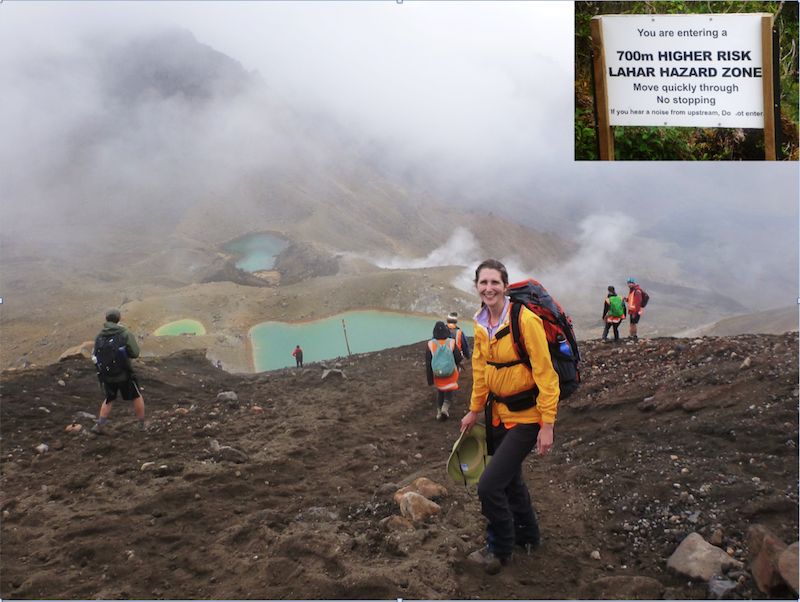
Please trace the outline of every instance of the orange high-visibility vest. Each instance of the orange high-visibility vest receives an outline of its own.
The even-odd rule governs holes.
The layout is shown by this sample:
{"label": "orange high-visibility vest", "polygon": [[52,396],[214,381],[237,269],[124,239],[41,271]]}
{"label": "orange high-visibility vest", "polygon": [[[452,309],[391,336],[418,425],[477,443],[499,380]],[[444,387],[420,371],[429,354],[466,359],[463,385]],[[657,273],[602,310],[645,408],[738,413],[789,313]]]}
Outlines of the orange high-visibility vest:
{"label": "orange high-visibility vest", "polygon": [[[439,391],[454,390],[458,388],[457,380],[459,375],[457,366],[453,373],[447,377],[438,377],[434,376],[434,384]],[[432,356],[436,350],[436,345],[434,339],[428,341],[428,346]],[[453,352],[455,348],[455,341],[452,339],[448,339],[446,343]],[[440,343],[444,343],[444,340],[440,340]]]}
{"label": "orange high-visibility vest", "polygon": [[448,324],[448,328],[455,331],[455,336],[453,337],[459,350],[463,353],[461,337],[462,332],[456,325],[452,325]]}

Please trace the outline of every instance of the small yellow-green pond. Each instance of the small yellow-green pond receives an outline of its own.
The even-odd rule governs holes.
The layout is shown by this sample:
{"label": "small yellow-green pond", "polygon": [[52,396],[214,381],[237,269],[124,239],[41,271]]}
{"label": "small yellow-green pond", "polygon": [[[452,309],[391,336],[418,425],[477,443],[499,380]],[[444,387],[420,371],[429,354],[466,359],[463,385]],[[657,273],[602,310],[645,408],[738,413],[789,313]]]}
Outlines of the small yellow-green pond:
{"label": "small yellow-green pond", "polygon": [[187,319],[172,322],[162,326],[155,331],[154,336],[172,336],[186,334],[205,335],[206,331],[203,325],[198,321]]}

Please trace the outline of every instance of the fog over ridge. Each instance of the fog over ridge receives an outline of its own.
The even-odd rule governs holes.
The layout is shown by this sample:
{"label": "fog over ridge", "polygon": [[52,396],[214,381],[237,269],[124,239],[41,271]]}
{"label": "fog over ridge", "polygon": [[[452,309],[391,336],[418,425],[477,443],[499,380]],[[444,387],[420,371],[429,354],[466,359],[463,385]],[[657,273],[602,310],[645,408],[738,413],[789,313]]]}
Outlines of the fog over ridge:
{"label": "fog over ridge", "polygon": [[[188,210],[219,199],[232,212],[293,218],[312,209],[301,200],[286,208],[275,189],[254,195],[252,190],[277,174],[314,198],[326,184],[315,177],[351,165],[370,165],[377,174],[467,208],[498,214],[536,230],[555,232],[579,245],[570,261],[528,274],[514,256],[501,257],[515,274],[540,279],[554,294],[602,296],[607,284],[623,285],[628,276],[720,293],[758,310],[794,303],[798,287],[798,181],[796,164],[573,163],[572,158],[572,12],[560,3],[305,3],[119,3],[113,11],[106,3],[47,4],[7,2],[0,7],[0,104],[3,243],[82,245],[81,238],[115,220],[146,236],[169,236]],[[420,250],[417,257],[386,257],[376,264],[388,268],[465,265],[468,275],[484,257],[474,232],[443,228],[442,245]],[[157,212],[157,228],[147,221]]]}

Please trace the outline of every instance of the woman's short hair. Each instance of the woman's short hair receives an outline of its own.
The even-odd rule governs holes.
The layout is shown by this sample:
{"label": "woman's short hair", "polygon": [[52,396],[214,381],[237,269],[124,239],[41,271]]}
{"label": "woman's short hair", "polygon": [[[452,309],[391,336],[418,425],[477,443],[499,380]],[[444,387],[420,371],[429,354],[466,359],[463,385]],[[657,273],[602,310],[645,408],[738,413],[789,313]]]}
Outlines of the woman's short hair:
{"label": "woman's short hair", "polygon": [[504,286],[508,287],[509,281],[508,274],[505,266],[500,261],[493,259],[487,259],[478,266],[475,273],[475,285],[478,281],[480,272],[484,269],[493,269],[500,272]]}

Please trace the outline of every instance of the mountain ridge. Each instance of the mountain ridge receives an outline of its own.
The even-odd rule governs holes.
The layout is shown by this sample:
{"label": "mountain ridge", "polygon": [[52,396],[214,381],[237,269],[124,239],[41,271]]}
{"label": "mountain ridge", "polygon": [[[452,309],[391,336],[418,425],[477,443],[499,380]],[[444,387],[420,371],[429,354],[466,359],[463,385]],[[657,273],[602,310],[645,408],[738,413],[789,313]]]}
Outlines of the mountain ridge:
{"label": "mountain ridge", "polygon": [[[359,308],[419,312],[422,307],[435,316],[455,310],[467,317],[478,304],[469,284],[474,266],[490,255],[506,261],[511,271],[540,279],[571,315],[580,339],[599,337],[605,285],[583,280],[585,270],[561,272],[576,257],[585,259],[593,271],[595,258],[577,243],[512,221],[496,211],[495,199],[486,199],[487,212],[436,195],[425,187],[408,184],[415,178],[393,179],[351,145],[339,125],[320,117],[313,125],[279,98],[259,75],[246,73],[238,62],[197,42],[189,31],[169,30],[138,39],[94,40],[74,60],[87,60],[73,67],[97,87],[112,90],[127,101],[107,103],[108,95],[78,108],[52,137],[61,154],[39,166],[42,172],[26,181],[17,170],[8,170],[0,225],[3,262],[3,367],[54,361],[64,349],[92,338],[106,308],[120,305],[133,330],[145,337],[163,322],[192,317],[200,320],[224,342],[211,353],[229,354],[228,343],[246,337],[248,328],[265,319],[296,320]],[[656,293],[642,323],[643,336],[664,336],[709,323],[744,309],[730,298],[685,287],[651,278]],[[282,282],[257,280],[225,263],[223,244],[256,232],[276,232],[291,245],[279,261]],[[237,347],[232,365],[246,366],[244,352]],[[312,307],[293,299],[324,299],[329,302]],[[108,48],[115,49],[103,61],[98,58]],[[202,296],[215,299],[211,308]]]}

